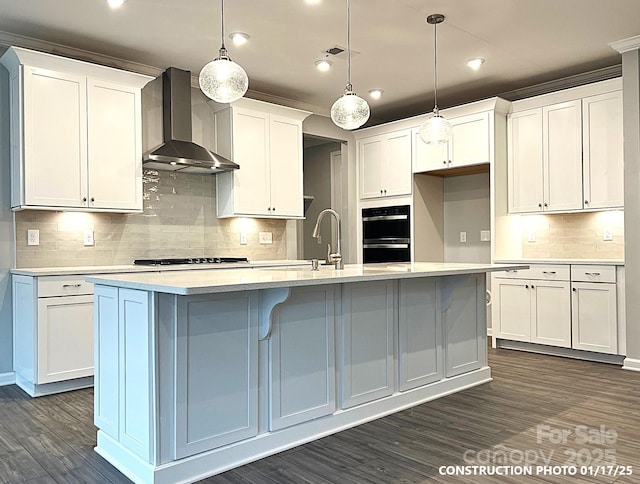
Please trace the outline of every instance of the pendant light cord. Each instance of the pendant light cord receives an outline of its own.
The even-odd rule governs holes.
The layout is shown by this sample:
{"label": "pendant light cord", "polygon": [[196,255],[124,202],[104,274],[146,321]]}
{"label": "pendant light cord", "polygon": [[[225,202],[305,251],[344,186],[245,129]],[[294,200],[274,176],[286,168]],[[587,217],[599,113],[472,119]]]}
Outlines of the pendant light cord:
{"label": "pendant light cord", "polygon": [[351,77],[351,46],[350,42],[351,34],[350,29],[351,31],[351,25],[350,4],[350,0],[347,0],[347,40],[348,62],[348,79],[347,88],[350,92],[352,90]]}
{"label": "pendant light cord", "polygon": [[437,92],[437,23],[434,23],[434,111],[436,115],[438,115]]}
{"label": "pendant light cord", "polygon": [[225,37],[224,28],[224,0],[221,0],[221,49],[222,49],[226,50],[224,42]]}

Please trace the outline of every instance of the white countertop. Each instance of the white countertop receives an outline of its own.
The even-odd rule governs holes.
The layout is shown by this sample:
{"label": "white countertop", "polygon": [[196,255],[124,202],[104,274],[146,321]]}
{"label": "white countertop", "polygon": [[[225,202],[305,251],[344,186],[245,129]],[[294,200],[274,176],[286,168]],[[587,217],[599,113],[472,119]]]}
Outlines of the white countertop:
{"label": "white countertop", "polygon": [[564,259],[544,258],[546,259],[538,258],[524,258],[522,259],[502,259],[494,261],[495,263],[504,264],[515,264],[519,263],[530,264],[577,264],[600,265],[615,265],[624,266],[624,259]]}
{"label": "white countertop", "polygon": [[272,267],[291,266],[310,265],[310,261],[298,260],[259,260],[255,261],[232,263],[210,264],[196,264],[164,266],[140,265],[81,266],[73,267],[55,267],[11,269],[11,274],[31,276],[80,275],[88,275],[122,273],[159,272],[174,271],[197,270],[207,270]]}
{"label": "white countertop", "polygon": [[311,271],[310,266],[296,267],[267,268],[258,270],[248,269],[183,271],[134,273],[86,277],[87,281],[95,284],[183,295],[189,295],[312,285],[424,277],[431,277],[502,271],[508,269],[527,269],[527,265],[466,264],[458,263],[398,263],[390,264],[345,265],[343,270],[337,271],[331,266],[322,266],[319,271]]}

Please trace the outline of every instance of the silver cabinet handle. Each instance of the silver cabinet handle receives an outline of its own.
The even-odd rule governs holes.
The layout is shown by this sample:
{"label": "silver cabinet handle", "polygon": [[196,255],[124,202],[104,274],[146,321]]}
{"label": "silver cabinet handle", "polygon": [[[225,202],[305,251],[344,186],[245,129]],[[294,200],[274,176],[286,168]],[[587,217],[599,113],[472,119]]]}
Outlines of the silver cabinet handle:
{"label": "silver cabinet handle", "polygon": [[506,272],[513,273],[517,273],[518,271],[519,270],[511,269],[510,270],[506,270]]}
{"label": "silver cabinet handle", "polygon": [[543,274],[549,274],[551,275],[556,274],[556,271],[543,271]]}
{"label": "silver cabinet handle", "polygon": [[63,284],[62,288],[76,287],[80,287],[83,285],[79,283],[75,283],[77,284]]}
{"label": "silver cabinet handle", "polygon": [[602,275],[598,272],[585,272],[585,275],[594,276],[599,276]]}

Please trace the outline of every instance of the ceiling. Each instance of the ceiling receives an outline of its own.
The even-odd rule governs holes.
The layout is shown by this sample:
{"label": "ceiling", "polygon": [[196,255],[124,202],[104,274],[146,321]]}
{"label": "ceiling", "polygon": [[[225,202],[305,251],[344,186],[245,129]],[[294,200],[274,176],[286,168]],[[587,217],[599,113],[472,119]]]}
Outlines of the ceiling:
{"label": "ceiling", "polygon": [[[640,34],[640,0],[352,0],[352,49],[357,52],[352,58],[352,81],[355,91],[364,98],[372,87],[385,89],[381,100],[369,100],[374,121],[384,121],[426,112],[433,108],[433,27],[424,22],[429,13],[443,13],[447,18],[438,27],[438,100],[441,108],[620,63],[620,56],[607,44]],[[104,0],[0,0],[0,40],[17,44],[28,43],[28,37],[163,69],[172,66],[190,70],[195,74],[216,55],[220,44],[220,2],[216,0],[128,0],[121,9],[111,10]],[[343,92],[348,71],[344,55],[334,59],[331,71],[321,74],[313,64],[322,57],[325,50],[336,45],[346,47],[346,2],[342,0],[323,0],[312,6],[304,0],[233,0],[225,3],[226,32],[242,31],[252,35],[249,42],[239,48],[226,39],[230,56],[247,70],[250,81],[250,97],[258,97],[261,93],[305,103],[318,113],[327,114],[333,101]],[[466,59],[480,56],[487,60],[477,73],[465,66]]]}

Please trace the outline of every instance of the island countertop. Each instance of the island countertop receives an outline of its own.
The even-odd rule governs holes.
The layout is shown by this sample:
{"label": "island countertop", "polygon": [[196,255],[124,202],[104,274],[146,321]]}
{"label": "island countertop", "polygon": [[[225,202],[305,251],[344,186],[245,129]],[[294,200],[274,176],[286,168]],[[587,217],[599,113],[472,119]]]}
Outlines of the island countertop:
{"label": "island countertop", "polygon": [[317,271],[312,271],[310,266],[304,267],[287,267],[263,269],[244,269],[181,271],[142,273],[115,274],[87,277],[87,281],[95,284],[181,295],[191,295],[286,287],[408,278],[446,276],[529,268],[527,264],[481,264],[416,262],[418,263],[349,264],[342,270],[336,270],[331,266],[323,266]]}

